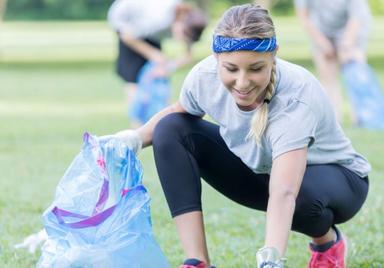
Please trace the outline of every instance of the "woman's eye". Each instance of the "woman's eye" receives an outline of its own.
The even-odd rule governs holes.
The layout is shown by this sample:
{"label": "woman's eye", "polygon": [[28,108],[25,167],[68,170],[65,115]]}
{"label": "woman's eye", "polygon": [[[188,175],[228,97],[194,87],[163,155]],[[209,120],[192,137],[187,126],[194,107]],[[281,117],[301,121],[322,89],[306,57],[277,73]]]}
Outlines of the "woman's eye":
{"label": "woman's eye", "polygon": [[263,67],[258,67],[260,68],[251,68],[250,71],[254,72],[258,72],[262,71]]}
{"label": "woman's eye", "polygon": [[226,70],[230,72],[236,72],[237,70],[238,69],[234,68],[225,67]]}

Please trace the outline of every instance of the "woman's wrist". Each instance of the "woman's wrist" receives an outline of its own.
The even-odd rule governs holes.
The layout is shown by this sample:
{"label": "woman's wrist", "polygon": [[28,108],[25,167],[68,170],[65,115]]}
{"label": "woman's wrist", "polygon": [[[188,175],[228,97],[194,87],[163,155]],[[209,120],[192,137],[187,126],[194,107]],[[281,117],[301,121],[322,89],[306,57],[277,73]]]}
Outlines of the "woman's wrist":
{"label": "woman's wrist", "polygon": [[171,73],[177,70],[178,66],[176,62],[174,61],[168,61],[166,65],[166,71],[167,69],[168,73]]}
{"label": "woman's wrist", "polygon": [[115,135],[123,142],[132,150],[137,154],[142,148],[142,146],[143,142],[139,132],[136,130],[124,130],[116,133]]}

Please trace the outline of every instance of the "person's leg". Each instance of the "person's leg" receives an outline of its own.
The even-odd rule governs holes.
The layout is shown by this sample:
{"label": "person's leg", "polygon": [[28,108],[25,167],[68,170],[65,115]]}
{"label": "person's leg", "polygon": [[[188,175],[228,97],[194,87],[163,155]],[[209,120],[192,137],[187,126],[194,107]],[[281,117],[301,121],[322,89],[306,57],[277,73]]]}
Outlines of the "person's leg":
{"label": "person's leg", "polygon": [[360,177],[353,172],[339,165],[327,164],[322,165],[311,165],[307,166],[301,187],[296,202],[296,206],[293,221],[293,230],[297,231],[315,238],[319,238],[327,234],[332,225],[345,222],[352,218],[359,210],[365,201],[368,191],[368,180]]}
{"label": "person's leg", "polygon": [[[143,66],[149,61],[125,44],[121,39],[119,39],[118,50],[117,67],[116,65],[118,75],[126,82],[123,89],[126,103],[126,107],[130,110],[134,103],[138,89],[137,84],[138,75]],[[131,116],[130,119],[130,128],[137,128],[144,122],[140,122],[138,119]],[[161,49],[160,42],[156,40],[144,39],[144,41],[150,45],[155,47]]]}
{"label": "person's leg", "polygon": [[335,111],[336,117],[339,122],[342,122],[342,91],[339,80],[340,67],[338,62],[338,58],[336,56],[328,57],[324,55],[321,51],[317,50],[313,52],[313,57],[315,66],[318,73],[319,79],[327,93],[329,97]]}
{"label": "person's leg", "polygon": [[269,175],[264,174],[258,175],[251,170],[236,156],[229,150],[220,135],[218,126],[194,116],[185,114],[171,114],[161,120],[154,131],[153,142],[153,147],[156,165],[160,179],[171,213],[174,218],[183,248],[188,258],[197,258],[210,264],[205,239],[201,201],[201,177],[217,190],[229,198],[241,204],[255,209],[266,210],[268,198],[268,189]]}
{"label": "person's leg", "polygon": [[[268,194],[269,174],[256,174],[251,170],[236,156],[229,150],[220,136],[218,126],[193,116],[184,114],[171,114],[160,121],[155,130],[153,140],[153,146],[156,164],[161,183],[172,215],[175,219],[183,246],[186,251],[187,256],[203,256],[209,262],[207,250],[205,244],[204,227],[201,213],[189,214],[197,211],[201,212],[201,187],[200,176],[218,191],[236,202],[248,207],[265,211],[268,203]],[[359,210],[365,199],[368,188],[368,182],[345,168],[335,165],[309,165],[306,170],[302,185],[297,199],[292,229],[314,238],[314,242],[330,241],[333,237],[331,226],[347,221]],[[192,229],[197,233],[198,241],[188,242],[188,234]]]}
{"label": "person's leg", "polygon": [[[349,49],[340,49],[339,58],[340,65],[346,65],[350,63],[356,64],[354,63],[366,64],[366,54],[364,49],[357,47],[353,47]],[[353,101],[349,103],[350,105],[350,116],[352,124],[353,125],[357,126],[359,125],[358,114],[357,116],[358,107],[355,106],[357,105],[361,105],[360,103],[360,99],[358,103],[353,103]],[[349,89],[347,93],[352,94],[351,89]],[[367,90],[369,90],[368,87]]]}
{"label": "person's leg", "polygon": [[[342,68],[346,65],[350,63],[355,63],[366,64],[367,60],[366,53],[367,44],[368,40],[368,33],[361,33],[357,39],[355,44],[345,47],[342,42],[342,39],[336,40],[337,49],[337,53],[339,64]],[[356,108],[357,103],[349,102],[350,112],[350,116],[352,124],[357,126],[359,125],[358,118],[356,113],[357,107]],[[351,94],[350,90],[348,90],[348,93]]]}
{"label": "person's leg", "polygon": [[309,165],[306,170],[303,181],[297,200],[292,229],[312,237],[311,249],[313,253],[310,267],[316,267],[317,261],[326,259],[330,254],[334,260],[338,259],[339,263],[344,263],[345,245],[341,235],[336,229],[335,224],[339,224],[347,221],[353,217],[359,210],[363,204],[366,198],[368,190],[368,179],[359,177],[358,175],[343,167],[336,165]]}
{"label": "person's leg", "polygon": [[[133,106],[136,96],[137,92],[137,84],[132,82],[126,82],[123,89],[125,98],[126,108],[127,106],[129,111],[131,106]],[[135,129],[141,126],[143,124],[134,118],[135,117],[130,116],[129,128]]]}
{"label": "person's leg", "polygon": [[[124,43],[121,39],[119,39],[118,48],[118,55],[116,65],[116,69],[117,73],[124,82],[123,90],[126,106],[128,110],[131,109],[133,103],[136,95],[137,89],[137,75],[141,67],[145,64],[146,60],[126,45]],[[130,116],[130,128],[136,128],[142,124]]]}
{"label": "person's leg", "polygon": [[174,217],[174,221],[176,226],[179,237],[187,259],[197,259],[206,263],[209,268],[210,262],[206,241],[204,226],[202,211],[191,211]]}

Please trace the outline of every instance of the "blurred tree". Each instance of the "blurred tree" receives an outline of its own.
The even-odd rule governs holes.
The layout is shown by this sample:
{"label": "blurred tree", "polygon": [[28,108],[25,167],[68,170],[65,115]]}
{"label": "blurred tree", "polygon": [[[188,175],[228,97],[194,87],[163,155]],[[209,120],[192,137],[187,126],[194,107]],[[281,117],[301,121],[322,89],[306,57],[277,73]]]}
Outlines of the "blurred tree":
{"label": "blurred tree", "polygon": [[369,0],[369,4],[373,14],[376,15],[384,15],[384,0]]}
{"label": "blurred tree", "polygon": [[5,13],[6,9],[7,0],[0,0],[0,21],[2,21]]}
{"label": "blurred tree", "polygon": [[[7,1],[7,11],[5,15],[5,19],[35,19],[39,20],[48,19],[77,19],[88,20],[105,19],[107,10],[113,0],[11,0],[13,1],[0,0],[0,12],[5,9],[5,4]],[[219,1],[209,0],[185,0],[191,2],[195,2],[197,6],[206,11],[212,17],[219,17],[225,9],[232,5],[236,5],[240,4],[249,3],[253,1],[258,3],[272,11],[276,15],[294,15],[293,4],[293,0],[223,0]],[[384,0],[369,0],[370,6],[374,15],[384,15]]]}
{"label": "blurred tree", "polygon": [[108,8],[113,0],[41,0],[13,0],[8,2],[8,11],[6,15],[6,19],[33,19],[39,20],[50,19],[78,19],[82,20],[93,19],[105,19]]}
{"label": "blurred tree", "polygon": [[268,10],[270,10],[272,3],[271,4],[272,0],[256,0],[253,2],[263,7]]}
{"label": "blurred tree", "polygon": [[198,7],[207,13],[209,12],[209,5],[211,4],[210,2],[212,1],[208,0],[197,0],[193,1],[196,2]]}

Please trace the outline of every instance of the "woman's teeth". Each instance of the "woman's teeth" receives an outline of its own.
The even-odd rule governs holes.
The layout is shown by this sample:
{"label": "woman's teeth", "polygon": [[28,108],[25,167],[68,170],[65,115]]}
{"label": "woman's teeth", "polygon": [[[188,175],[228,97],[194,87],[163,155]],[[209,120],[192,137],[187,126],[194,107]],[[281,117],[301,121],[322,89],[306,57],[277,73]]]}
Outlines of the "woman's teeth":
{"label": "woman's teeth", "polygon": [[238,94],[243,95],[244,95],[244,96],[249,94],[251,90],[247,91],[243,91],[235,90]]}

